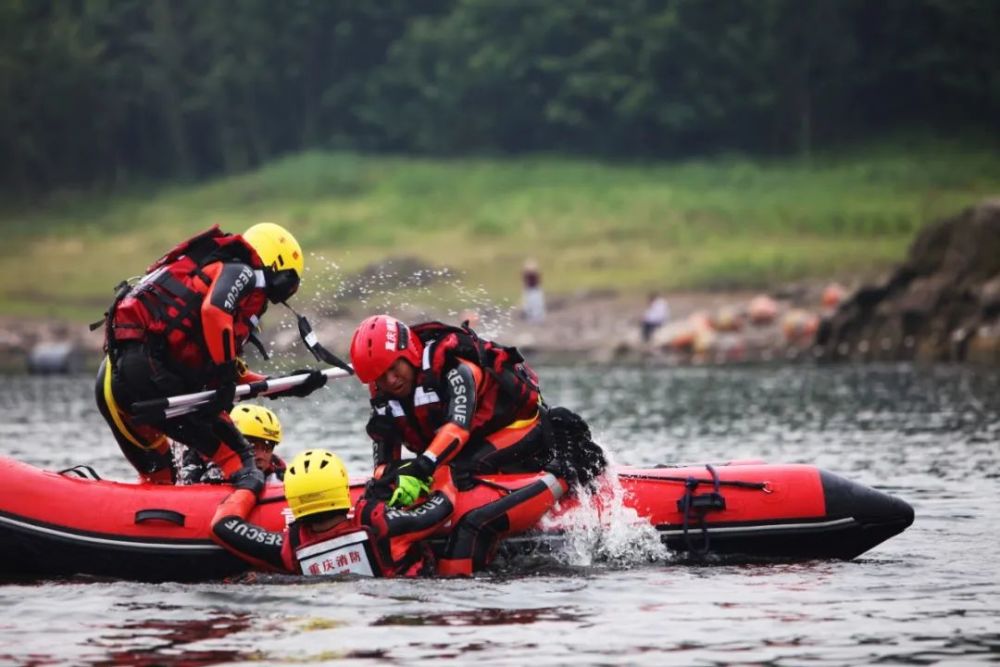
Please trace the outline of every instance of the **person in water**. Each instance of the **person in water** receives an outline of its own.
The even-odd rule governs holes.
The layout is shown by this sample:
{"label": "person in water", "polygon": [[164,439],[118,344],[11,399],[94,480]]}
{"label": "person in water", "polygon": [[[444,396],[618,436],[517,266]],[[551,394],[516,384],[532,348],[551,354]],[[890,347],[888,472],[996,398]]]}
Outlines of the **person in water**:
{"label": "person in water", "polygon": [[511,499],[521,508],[523,525],[534,525],[565,489],[551,473],[464,515],[455,526],[439,559],[426,541],[453,516],[458,491],[443,468],[437,489],[420,504],[407,509],[392,509],[377,494],[365,493],[352,508],[348,474],[338,456],[323,449],[311,449],[294,456],[284,478],[284,493],[294,520],[281,533],[270,531],[247,521],[257,499],[248,489],[237,489],[219,504],[211,523],[212,539],[258,569],[305,575],[351,574],[380,577],[414,576],[431,574],[470,575],[488,564],[505,529],[498,521]]}
{"label": "person in water", "polygon": [[[282,426],[277,416],[270,410],[258,404],[239,404],[230,411],[230,417],[236,427],[253,448],[255,465],[264,474],[265,482],[279,482],[283,480],[286,467],[285,462],[273,451],[282,441]],[[183,484],[208,483],[218,483],[224,481],[224,477],[217,465],[205,460],[195,449],[184,447],[178,472],[178,483]]]}
{"label": "person in water", "polygon": [[[107,355],[99,370],[95,391],[99,410],[109,425],[123,453],[145,481],[168,484],[176,481],[169,439],[189,446],[219,466],[230,482],[259,494],[265,478],[254,462],[253,449],[229,418],[237,383],[261,381],[265,377],[250,371],[240,357],[247,341],[262,347],[253,335],[268,303],[283,303],[297,291],[304,267],[303,252],[290,232],[273,223],[259,223],[241,235],[223,233],[217,226],[178,245],[148,268],[144,277],[133,287],[124,282],[105,318],[105,348]],[[214,398],[198,411],[170,419],[163,417],[141,420],[129,412],[135,402],[204,390],[216,389]],[[326,376],[315,370],[307,380],[284,395],[304,396],[325,384]]]}
{"label": "person in water", "polygon": [[[410,326],[388,315],[376,315],[361,322],[353,336],[349,353],[358,379],[369,386],[372,411],[366,430],[374,442],[375,475],[383,489],[393,488],[388,502],[395,506],[410,505],[429,491],[431,478],[441,465],[450,465],[460,485],[471,483],[473,474],[551,470],[565,480],[587,482],[601,472],[606,462],[599,447],[591,441],[588,427],[580,417],[563,408],[548,409],[542,402],[538,378],[516,349],[481,339],[466,324],[458,327],[432,322]],[[417,457],[401,460],[403,446]]]}

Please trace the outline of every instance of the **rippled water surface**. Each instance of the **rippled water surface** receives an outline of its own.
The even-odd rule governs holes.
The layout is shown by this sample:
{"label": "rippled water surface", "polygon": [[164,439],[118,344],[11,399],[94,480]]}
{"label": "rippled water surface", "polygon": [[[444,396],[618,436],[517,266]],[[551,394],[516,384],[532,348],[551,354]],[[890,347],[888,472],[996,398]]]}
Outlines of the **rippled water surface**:
{"label": "rippled water surface", "polygon": [[[418,663],[436,659],[485,664],[811,665],[1000,663],[1000,467],[1000,373],[961,367],[794,368],[742,369],[542,368],[547,397],[582,412],[619,463],[636,465],[746,458],[813,464],[903,497],[916,508],[912,528],[854,561],[758,565],[697,565],[673,562],[668,554],[647,563],[641,534],[608,534],[615,560],[589,564],[576,553],[466,580],[331,580],[313,584],[282,577],[189,585],[74,580],[0,584],[0,664],[214,664],[238,662],[371,664]],[[131,479],[131,472],[92,405],[90,378],[53,379],[13,377],[0,386],[0,453],[51,469],[89,462],[107,478]],[[359,476],[367,468],[369,447],[362,434],[367,401],[357,385],[343,383],[324,391],[322,398],[277,403],[286,430],[285,456],[315,444],[336,449]]]}

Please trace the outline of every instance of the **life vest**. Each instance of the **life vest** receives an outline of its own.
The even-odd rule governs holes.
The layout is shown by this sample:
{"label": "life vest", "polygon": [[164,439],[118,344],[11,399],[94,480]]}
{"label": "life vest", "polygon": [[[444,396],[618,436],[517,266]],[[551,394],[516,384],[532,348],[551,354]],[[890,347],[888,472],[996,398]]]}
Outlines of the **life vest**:
{"label": "life vest", "polygon": [[446,372],[462,359],[472,362],[483,370],[483,381],[477,391],[476,408],[469,429],[472,439],[491,434],[521,419],[529,419],[537,414],[541,399],[538,378],[517,349],[482,339],[466,324],[456,328],[436,321],[414,325],[411,329],[423,343],[422,362],[415,381],[416,387],[411,401],[400,400],[377,393],[372,400],[375,417],[383,428],[391,424],[412,451],[420,454],[431,443],[436,432],[446,420],[447,400],[442,381]]}
{"label": "life vest", "polygon": [[[429,550],[414,539],[423,535],[400,534],[390,537],[386,519],[385,503],[370,503],[363,499],[358,502],[348,520],[320,536],[308,531],[300,523],[292,523],[288,529],[289,540],[283,548],[286,565],[293,566],[288,560],[292,554],[302,573],[309,576],[348,573],[377,577],[416,576],[433,567],[433,557]],[[361,516],[372,522],[370,527],[362,523]]]}
{"label": "life vest", "polygon": [[290,534],[299,538],[291,545],[302,574],[309,576],[344,574],[348,573],[371,577],[383,575],[382,570],[372,549],[370,534],[365,528],[356,525],[352,522],[346,522],[342,528],[320,537],[308,533],[300,526],[294,526]]}
{"label": "life vest", "polygon": [[118,343],[125,341],[153,341],[165,347],[165,356],[176,371],[178,365],[186,369],[200,371],[212,365],[204,340],[201,319],[201,308],[213,280],[203,269],[216,262],[239,262],[250,268],[246,280],[253,280],[255,288],[235,306],[233,313],[233,334],[239,346],[250,338],[267,304],[264,288],[263,265],[255,250],[238,235],[223,233],[217,225],[181,243],[148,267],[145,275],[132,287],[120,290],[106,317],[105,347],[113,356]]}

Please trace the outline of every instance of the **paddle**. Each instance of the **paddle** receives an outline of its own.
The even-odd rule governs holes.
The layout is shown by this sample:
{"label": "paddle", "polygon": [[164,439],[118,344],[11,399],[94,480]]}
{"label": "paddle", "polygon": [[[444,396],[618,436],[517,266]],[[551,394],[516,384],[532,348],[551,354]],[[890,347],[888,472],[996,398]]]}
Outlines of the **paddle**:
{"label": "paddle", "polygon": [[[133,404],[130,411],[133,418],[138,422],[149,422],[172,418],[193,412],[213,398],[216,393],[215,389],[198,392],[137,402]],[[309,377],[308,372],[245,384],[237,385],[235,395],[237,400],[279,393],[300,385]],[[330,368],[320,371],[330,380],[350,376],[353,372],[340,368]]]}

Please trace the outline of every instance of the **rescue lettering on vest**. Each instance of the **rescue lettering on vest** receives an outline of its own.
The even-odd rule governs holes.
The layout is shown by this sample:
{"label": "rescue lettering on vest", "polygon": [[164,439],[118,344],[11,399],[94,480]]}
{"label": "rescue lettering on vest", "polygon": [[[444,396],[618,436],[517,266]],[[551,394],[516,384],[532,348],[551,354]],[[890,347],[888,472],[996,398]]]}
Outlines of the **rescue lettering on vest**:
{"label": "rescue lettering on vest", "polygon": [[452,389],[452,398],[456,415],[462,418],[463,422],[467,420],[467,411],[468,403],[467,388],[461,377],[457,368],[452,370],[446,375]]}
{"label": "rescue lettering on vest", "polygon": [[244,266],[234,283],[229,290],[224,303],[226,310],[232,312],[235,308],[239,297],[254,278],[254,274],[250,267]]}
{"label": "rescue lettering on vest", "polygon": [[295,553],[303,574],[309,576],[329,575],[350,573],[370,577],[376,576],[365,548],[369,535],[364,531],[358,531],[300,548]]}

